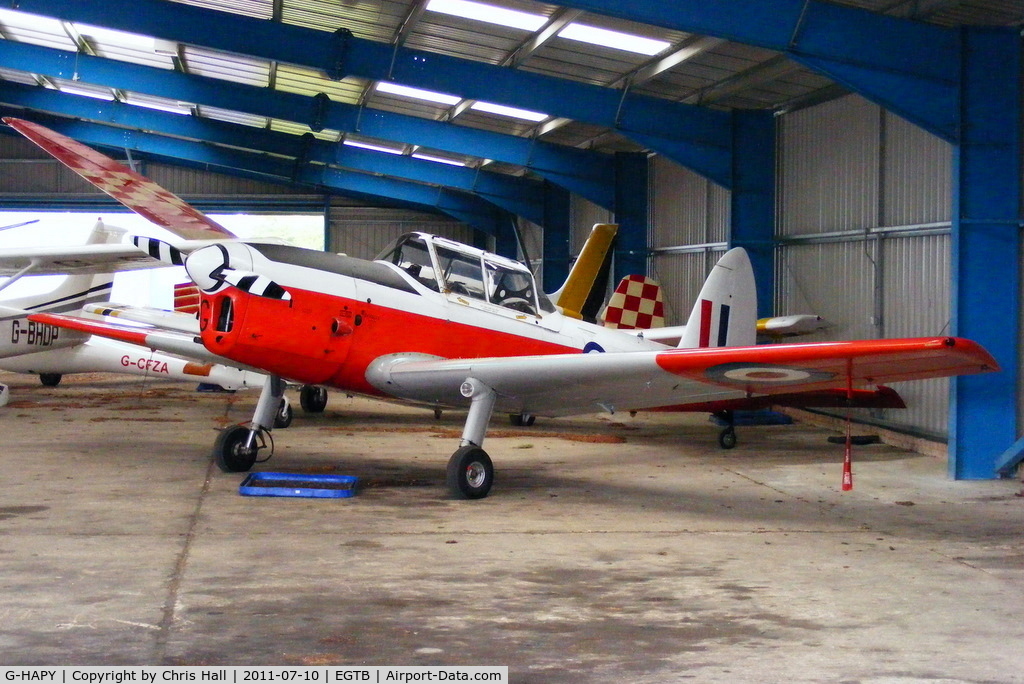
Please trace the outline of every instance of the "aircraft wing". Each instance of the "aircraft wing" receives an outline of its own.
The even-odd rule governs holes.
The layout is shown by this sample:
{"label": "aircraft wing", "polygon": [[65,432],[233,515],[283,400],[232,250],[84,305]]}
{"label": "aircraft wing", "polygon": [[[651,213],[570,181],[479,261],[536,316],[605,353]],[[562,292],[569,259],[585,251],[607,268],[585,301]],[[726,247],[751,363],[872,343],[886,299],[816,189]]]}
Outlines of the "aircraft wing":
{"label": "aircraft wing", "polygon": [[457,405],[466,403],[459,390],[464,381],[472,377],[498,394],[496,410],[551,416],[671,406],[699,410],[704,405],[776,394],[790,397],[799,393],[984,372],[999,370],[996,361],[979,345],[963,338],[927,338],[700,349],[678,349],[644,352],[579,354],[451,360],[413,355],[391,355],[378,359],[368,370],[367,379],[377,388],[393,396],[416,401]]}
{"label": "aircraft wing", "polygon": [[156,183],[116,161],[74,140],[35,123],[11,117],[2,120],[89,182],[127,207],[156,224],[188,240],[205,240],[237,237],[229,231]]}
{"label": "aircraft wing", "polygon": [[52,325],[138,345],[147,348],[166,352],[204,361],[228,364],[237,367],[241,366],[208,351],[196,335],[177,331],[125,326],[68,315],[40,313],[29,315],[29,320]]}
{"label": "aircraft wing", "polygon": [[92,244],[80,246],[5,248],[0,250],[0,276],[12,276],[29,269],[26,275],[58,275],[102,273],[163,267],[168,266],[131,244]]}
{"label": "aircraft wing", "polygon": [[146,307],[138,307],[108,303],[106,304],[89,304],[83,307],[83,312],[94,315],[121,319],[190,334],[196,336],[200,334],[199,323],[197,317],[191,314]]}

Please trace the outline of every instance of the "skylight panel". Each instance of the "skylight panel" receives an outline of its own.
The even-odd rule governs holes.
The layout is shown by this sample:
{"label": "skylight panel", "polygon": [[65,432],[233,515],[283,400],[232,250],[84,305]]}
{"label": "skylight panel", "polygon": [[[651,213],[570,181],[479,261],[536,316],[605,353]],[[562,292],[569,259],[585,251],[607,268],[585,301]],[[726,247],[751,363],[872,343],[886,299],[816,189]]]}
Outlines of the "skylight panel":
{"label": "skylight panel", "polygon": [[472,104],[471,108],[475,110],[521,119],[533,122],[538,122],[546,120],[549,116],[548,114],[506,106],[489,102],[477,101]]}
{"label": "skylight panel", "polygon": [[538,15],[468,0],[430,0],[426,6],[427,10],[503,26],[533,32],[537,31],[547,23],[548,18],[542,15]]}
{"label": "skylight panel", "polygon": [[382,81],[377,84],[376,88],[379,92],[428,101],[449,106],[453,106],[461,102],[462,98],[455,96],[422,89],[405,86],[391,82],[386,81]]}
{"label": "skylight panel", "polygon": [[639,36],[622,32],[574,23],[570,23],[558,33],[559,37],[609,48],[628,51],[649,56],[655,55],[670,47],[671,43],[664,41]]}

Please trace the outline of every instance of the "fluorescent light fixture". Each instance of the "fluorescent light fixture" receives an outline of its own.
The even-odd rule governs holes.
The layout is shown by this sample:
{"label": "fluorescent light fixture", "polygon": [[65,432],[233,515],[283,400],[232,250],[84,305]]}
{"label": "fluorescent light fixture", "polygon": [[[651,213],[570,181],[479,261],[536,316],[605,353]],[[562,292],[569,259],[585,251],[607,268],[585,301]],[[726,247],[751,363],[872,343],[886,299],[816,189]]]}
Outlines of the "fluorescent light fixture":
{"label": "fluorescent light fixture", "polygon": [[482,101],[477,101],[472,105],[472,109],[499,115],[521,119],[533,122],[538,122],[546,120],[550,116],[546,114]]}
{"label": "fluorescent light fixture", "polygon": [[456,96],[439,93],[432,91],[400,85],[392,82],[382,81],[377,83],[376,89],[380,92],[417,99],[429,101],[450,106],[457,104],[463,99]]}
{"label": "fluorescent light fixture", "polygon": [[609,48],[622,50],[652,56],[657,54],[668,48],[671,43],[611,30],[575,23],[570,23],[558,33],[559,37]]}
{"label": "fluorescent light fixture", "polygon": [[464,167],[466,163],[452,159],[445,158],[428,155],[426,154],[416,153],[411,155],[414,158],[439,163],[455,166]]}
{"label": "fluorescent light fixture", "polygon": [[[60,92],[111,102],[115,100],[113,93],[108,89],[103,90],[83,88],[61,83],[59,87]],[[175,113],[180,113],[179,111],[175,110]]]}
{"label": "fluorescent light fixture", "polygon": [[484,22],[533,32],[538,30],[547,23],[548,18],[542,15],[538,15],[468,0],[430,0],[426,6],[427,10]]}
{"label": "fluorescent light fixture", "polygon": [[346,139],[342,144],[362,149],[397,155],[403,154],[403,150],[399,149],[391,148],[379,145]]}

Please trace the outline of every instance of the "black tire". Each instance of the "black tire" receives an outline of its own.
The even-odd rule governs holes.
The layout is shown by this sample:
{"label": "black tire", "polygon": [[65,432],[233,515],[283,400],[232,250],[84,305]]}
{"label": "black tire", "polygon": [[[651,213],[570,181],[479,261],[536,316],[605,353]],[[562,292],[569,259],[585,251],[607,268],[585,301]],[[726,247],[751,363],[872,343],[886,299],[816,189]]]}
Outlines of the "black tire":
{"label": "black tire", "polygon": [[286,399],[282,398],[281,404],[279,410],[275,416],[274,423],[274,429],[283,429],[289,427],[293,419],[293,411],[290,404]]}
{"label": "black tire", "polygon": [[485,451],[481,448],[470,445],[459,448],[448,461],[447,472],[447,484],[449,491],[454,498],[473,499],[485,498],[493,485],[494,471],[491,460]]}
{"label": "black tire", "polygon": [[518,414],[510,414],[509,416],[511,425],[515,427],[530,427],[534,425],[536,417],[532,414],[525,414],[522,413]]}
{"label": "black tire", "polygon": [[300,404],[303,410],[307,413],[322,413],[326,408],[328,401],[328,392],[326,388],[314,385],[304,385],[300,391]]}
{"label": "black tire", "polygon": [[736,433],[733,427],[727,427],[719,433],[718,440],[719,444],[722,449],[731,449],[735,447],[737,443],[737,438]]}
{"label": "black tire", "polygon": [[219,433],[213,448],[213,457],[218,467],[224,472],[245,472],[251,469],[257,458],[258,446],[247,450],[245,446],[251,429],[241,425],[237,425],[225,429]]}
{"label": "black tire", "polygon": [[40,381],[43,386],[50,387],[55,387],[59,385],[62,379],[62,374],[58,373],[41,373],[39,376]]}

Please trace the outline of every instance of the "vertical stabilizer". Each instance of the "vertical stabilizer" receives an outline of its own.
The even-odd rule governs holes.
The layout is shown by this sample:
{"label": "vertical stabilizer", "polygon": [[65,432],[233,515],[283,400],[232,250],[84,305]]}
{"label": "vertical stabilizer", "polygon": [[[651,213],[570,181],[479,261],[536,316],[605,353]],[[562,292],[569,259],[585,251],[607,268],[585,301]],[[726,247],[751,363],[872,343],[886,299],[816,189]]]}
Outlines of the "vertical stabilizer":
{"label": "vertical stabilizer", "polygon": [[549,296],[554,303],[561,308],[564,315],[579,319],[583,318],[582,312],[596,282],[617,231],[618,224],[595,224],[580,255],[574,264],[564,284],[555,292]]}
{"label": "vertical stabilizer", "polygon": [[665,323],[663,298],[660,285],[652,279],[638,275],[630,275],[622,279],[598,319],[605,327],[619,329],[640,329],[645,330],[664,327]]}
{"label": "vertical stabilizer", "polygon": [[731,346],[751,346],[756,344],[757,301],[754,276],[750,260],[745,250],[741,248],[731,249],[716,263],[700,292],[678,346],[682,348],[701,348]]}

